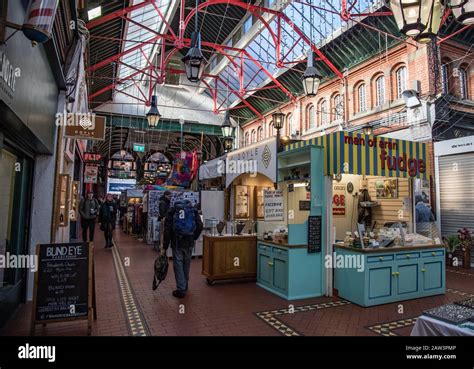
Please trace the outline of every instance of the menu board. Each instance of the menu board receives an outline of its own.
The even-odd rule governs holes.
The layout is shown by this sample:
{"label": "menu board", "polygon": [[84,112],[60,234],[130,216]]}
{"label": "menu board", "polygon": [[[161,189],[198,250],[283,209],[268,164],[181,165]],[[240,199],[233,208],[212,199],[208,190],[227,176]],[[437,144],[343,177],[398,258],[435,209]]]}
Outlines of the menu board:
{"label": "menu board", "polygon": [[92,247],[87,243],[66,243],[64,244],[44,244],[38,246],[38,261],[39,265],[36,277],[33,311],[34,320],[41,323],[54,320],[68,320],[88,317],[92,289]]}
{"label": "menu board", "polygon": [[308,216],[308,253],[314,253],[321,252],[321,246],[322,242],[321,238],[322,218],[321,216]]}
{"label": "menu board", "polygon": [[264,190],[264,221],[280,221],[284,220],[284,207],[283,190],[277,190],[273,191],[269,190]]}

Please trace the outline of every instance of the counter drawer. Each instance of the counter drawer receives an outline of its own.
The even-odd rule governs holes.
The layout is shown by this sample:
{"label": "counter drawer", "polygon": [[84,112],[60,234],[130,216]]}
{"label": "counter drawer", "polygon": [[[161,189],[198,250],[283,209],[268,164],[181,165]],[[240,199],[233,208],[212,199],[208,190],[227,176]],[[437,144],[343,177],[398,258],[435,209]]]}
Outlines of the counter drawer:
{"label": "counter drawer", "polygon": [[287,256],[288,252],[287,250],[275,247],[273,247],[272,250],[276,255],[285,256]]}
{"label": "counter drawer", "polygon": [[420,258],[420,253],[418,252],[408,252],[404,253],[401,253],[396,255],[396,259],[398,260],[402,260],[415,259]]}
{"label": "counter drawer", "polygon": [[422,253],[422,255],[424,258],[427,257],[440,257],[444,256],[444,250],[435,250],[433,251],[426,251]]}
{"label": "counter drawer", "polygon": [[271,249],[273,249],[269,246],[261,244],[258,245],[258,250],[264,251],[267,252],[271,252]]}
{"label": "counter drawer", "polygon": [[394,255],[392,254],[388,254],[390,255],[384,254],[386,255],[368,256],[367,258],[367,262],[370,263],[382,262],[393,261],[394,259]]}

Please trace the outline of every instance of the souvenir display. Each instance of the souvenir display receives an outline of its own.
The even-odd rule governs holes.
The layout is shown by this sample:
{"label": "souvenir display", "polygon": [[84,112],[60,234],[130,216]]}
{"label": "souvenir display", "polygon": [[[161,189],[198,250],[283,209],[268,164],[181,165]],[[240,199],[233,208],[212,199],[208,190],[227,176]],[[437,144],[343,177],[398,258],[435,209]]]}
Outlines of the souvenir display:
{"label": "souvenir display", "polygon": [[474,309],[474,297],[469,298],[464,300],[454,302],[455,304],[469,308]]}
{"label": "souvenir display", "polygon": [[423,312],[423,316],[424,315],[452,324],[458,325],[469,321],[474,315],[474,309],[455,304],[448,304],[428,310]]}

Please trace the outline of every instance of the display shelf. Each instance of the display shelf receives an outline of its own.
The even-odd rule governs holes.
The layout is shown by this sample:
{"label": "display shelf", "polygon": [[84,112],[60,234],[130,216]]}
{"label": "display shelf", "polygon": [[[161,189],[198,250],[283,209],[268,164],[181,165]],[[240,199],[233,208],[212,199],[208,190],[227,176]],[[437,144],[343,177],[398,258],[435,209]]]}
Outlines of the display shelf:
{"label": "display shelf", "polygon": [[235,205],[234,212],[235,218],[244,219],[249,218],[249,190],[248,186],[236,185],[235,188]]}

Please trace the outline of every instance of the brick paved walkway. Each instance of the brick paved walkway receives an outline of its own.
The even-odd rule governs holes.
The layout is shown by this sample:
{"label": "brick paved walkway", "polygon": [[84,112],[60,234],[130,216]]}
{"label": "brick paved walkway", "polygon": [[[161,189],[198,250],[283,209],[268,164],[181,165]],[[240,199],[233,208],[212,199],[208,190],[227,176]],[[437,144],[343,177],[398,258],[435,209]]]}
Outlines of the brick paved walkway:
{"label": "brick paved walkway", "polygon": [[[167,278],[156,291],[152,291],[153,263],[157,255],[151,246],[139,242],[133,237],[125,235],[120,230],[116,230],[115,239],[117,250],[103,249],[102,233],[97,232],[95,258],[98,319],[93,327],[93,335],[146,335],[161,336],[184,335],[217,335],[221,336],[248,335],[276,336],[281,335],[322,335],[326,336],[353,335],[375,336],[380,335],[409,335],[414,321],[424,310],[463,298],[467,294],[474,294],[474,270],[449,269],[447,273],[447,294],[368,308],[363,308],[334,297],[324,297],[288,302],[260,288],[253,282],[207,286],[205,277],[201,275],[201,259],[196,259],[192,261],[189,291],[185,299],[176,299],[170,295],[175,288],[172,264]],[[21,306],[0,333],[0,335],[29,335],[31,310],[31,303]],[[74,322],[37,326],[36,335],[86,335],[86,322]],[[294,314],[289,309],[289,304],[294,306]],[[398,313],[401,305],[404,313]],[[120,267],[120,259],[125,266]]]}

